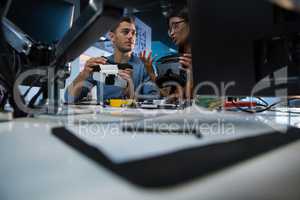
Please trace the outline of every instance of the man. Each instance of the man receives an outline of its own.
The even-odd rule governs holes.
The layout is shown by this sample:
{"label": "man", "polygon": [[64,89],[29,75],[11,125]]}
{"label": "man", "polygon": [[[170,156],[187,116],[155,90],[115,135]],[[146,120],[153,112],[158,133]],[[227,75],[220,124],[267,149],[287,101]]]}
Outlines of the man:
{"label": "man", "polygon": [[[123,17],[116,26],[109,33],[114,49],[114,54],[107,59],[103,57],[90,58],[86,63],[83,70],[68,88],[65,94],[65,99],[67,103],[72,103],[80,101],[83,98],[87,96],[92,87],[97,86],[97,94],[102,97],[104,101],[113,98],[134,98],[134,91],[140,94],[153,94],[157,93],[155,87],[151,84],[150,79],[145,69],[144,64],[140,59],[140,58],[133,55],[133,50],[135,46],[136,38],[136,28],[133,18]],[[133,66],[133,69],[119,70],[119,76],[123,79],[127,81],[127,88],[122,88],[111,85],[105,85],[92,79],[93,66],[101,64],[106,64],[108,63],[127,63]]]}

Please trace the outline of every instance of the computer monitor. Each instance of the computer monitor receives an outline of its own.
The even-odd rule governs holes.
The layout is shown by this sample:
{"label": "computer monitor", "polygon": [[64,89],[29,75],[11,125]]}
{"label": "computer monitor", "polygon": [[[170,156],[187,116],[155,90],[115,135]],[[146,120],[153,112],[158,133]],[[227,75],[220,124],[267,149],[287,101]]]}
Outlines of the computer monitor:
{"label": "computer monitor", "polygon": [[289,11],[281,9],[268,1],[260,0],[228,0],[224,1],[214,0],[199,1],[197,0],[188,0],[191,23],[193,65],[194,85],[196,90],[195,94],[206,95],[231,96],[268,96],[295,95],[300,94],[300,85],[299,47],[300,19],[299,14]]}
{"label": "computer monitor", "polygon": [[79,1],[69,0],[24,0],[20,1],[12,1],[12,3],[6,17],[23,31],[31,37],[34,41],[49,44],[58,42],[70,28],[73,22],[75,17],[78,16],[77,9],[78,4],[79,6]]}

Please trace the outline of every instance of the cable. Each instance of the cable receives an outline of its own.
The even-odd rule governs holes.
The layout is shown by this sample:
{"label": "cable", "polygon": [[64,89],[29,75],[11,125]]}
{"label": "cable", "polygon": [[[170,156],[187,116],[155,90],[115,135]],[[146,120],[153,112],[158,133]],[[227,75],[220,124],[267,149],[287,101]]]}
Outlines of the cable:
{"label": "cable", "polygon": [[[296,114],[300,114],[300,112],[288,111],[273,110],[271,110],[271,108],[283,102],[281,101],[279,101],[274,103],[270,105],[262,98],[260,97],[255,97],[267,105],[258,104],[257,102],[258,107],[259,106],[266,107],[260,110],[246,109],[245,109],[236,104],[235,100],[231,101],[233,105],[235,105],[238,110],[249,113],[253,114],[255,113],[259,113],[267,111],[276,111],[286,113]],[[295,100],[300,100],[300,97],[293,97],[288,99],[288,102]]]}
{"label": "cable", "polygon": [[300,97],[291,97],[293,98],[288,98],[288,101],[299,100],[300,100]]}
{"label": "cable", "polygon": [[265,105],[265,106],[269,106],[269,103],[264,100],[264,99],[260,97],[256,97],[257,99],[266,104]]}
{"label": "cable", "polygon": [[241,111],[253,114],[256,113],[264,112],[265,111],[269,110],[276,105],[277,105],[283,101],[279,101],[268,106],[267,106],[264,108],[260,110],[255,110],[245,109],[237,105],[236,104],[236,102],[232,101],[233,105],[235,105],[237,106],[235,107]]}

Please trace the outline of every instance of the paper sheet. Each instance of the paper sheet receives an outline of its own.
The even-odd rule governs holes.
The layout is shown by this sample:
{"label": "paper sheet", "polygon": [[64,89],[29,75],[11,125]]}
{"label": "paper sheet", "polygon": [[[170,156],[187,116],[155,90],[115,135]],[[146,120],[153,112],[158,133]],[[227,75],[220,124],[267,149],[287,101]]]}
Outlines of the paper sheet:
{"label": "paper sheet", "polygon": [[[201,112],[189,113],[176,114],[159,117],[154,119],[153,122],[166,123],[181,123],[185,119],[193,123],[191,120],[195,120],[199,124],[201,129],[201,124],[207,132],[199,138],[192,134],[169,133],[147,132],[123,132],[122,129],[123,124],[118,123],[106,124],[96,124],[92,126],[88,126],[79,128],[71,128],[70,130],[90,144],[94,145],[104,152],[107,156],[115,162],[120,163],[132,160],[164,154],[188,148],[201,146],[219,142],[224,142],[241,138],[254,136],[262,134],[271,133],[275,131],[283,131],[288,127],[275,124],[271,124],[265,123],[252,115],[229,114]],[[220,129],[226,125],[226,123],[231,123],[234,128],[232,132],[223,132],[224,130],[218,130],[214,129],[213,126],[219,126]],[[209,126],[213,128],[210,133]],[[145,120],[141,120],[138,124]],[[202,125],[206,123],[208,125]]]}

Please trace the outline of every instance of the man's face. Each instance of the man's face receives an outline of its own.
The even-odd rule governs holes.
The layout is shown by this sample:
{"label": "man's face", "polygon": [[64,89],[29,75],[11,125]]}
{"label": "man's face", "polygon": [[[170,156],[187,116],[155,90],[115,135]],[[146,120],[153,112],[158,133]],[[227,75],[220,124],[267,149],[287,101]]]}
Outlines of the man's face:
{"label": "man's face", "polygon": [[125,53],[128,52],[132,51],[134,49],[136,40],[136,29],[135,24],[126,22],[121,22],[120,24],[115,31],[110,33],[111,40],[112,42],[118,50]]}

